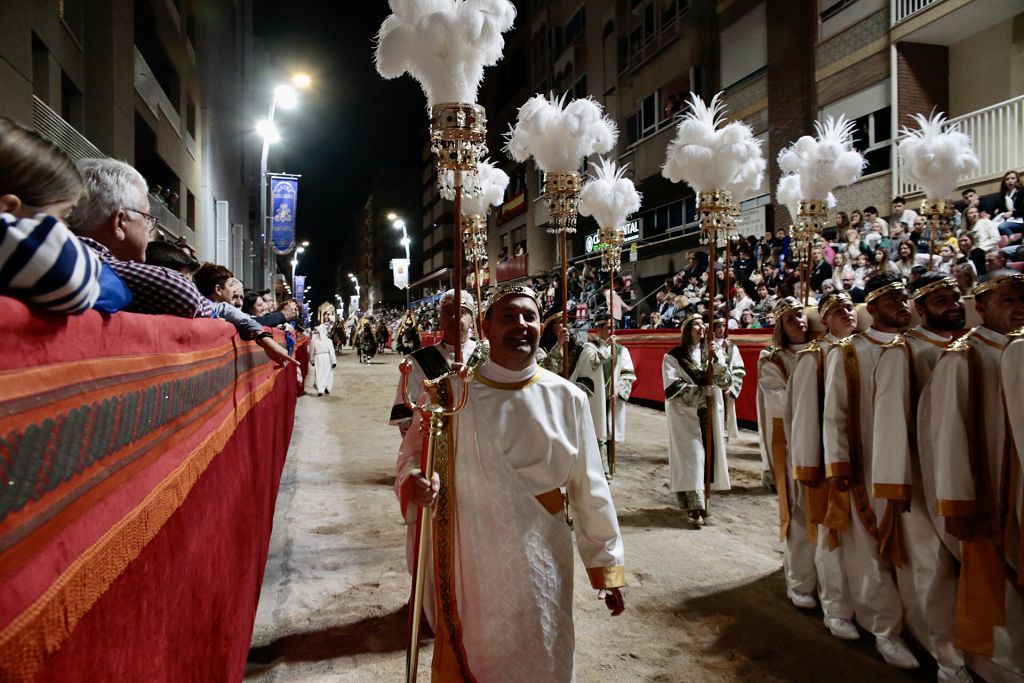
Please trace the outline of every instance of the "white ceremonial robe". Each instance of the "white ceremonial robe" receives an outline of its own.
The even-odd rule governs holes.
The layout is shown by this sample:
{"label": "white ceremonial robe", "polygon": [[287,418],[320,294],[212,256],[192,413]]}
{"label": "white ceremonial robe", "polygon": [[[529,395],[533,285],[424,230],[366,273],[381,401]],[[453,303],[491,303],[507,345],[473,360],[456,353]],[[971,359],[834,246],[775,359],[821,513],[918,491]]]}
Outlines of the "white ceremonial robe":
{"label": "white ceremonial robe", "polygon": [[[939,360],[921,400],[918,427],[922,455],[929,452],[934,460],[935,488],[939,515],[970,520],[985,508],[994,511],[999,501],[1001,477],[1010,458],[1005,410],[1010,411],[1011,421],[1020,415],[1021,400],[1004,402],[1000,365],[1009,338],[980,325],[950,346]],[[991,659],[980,663],[968,655],[968,664],[987,677],[991,675],[981,667],[993,663],[1002,680],[1020,680],[1024,675],[1024,600],[1020,586],[1014,587],[1008,574],[999,587],[984,579],[987,560],[993,560],[997,570],[1005,565],[1020,573],[1022,491],[1024,484],[1023,467],[1010,469],[1015,481],[1009,482],[1016,495],[1008,506],[1003,553],[999,551],[985,532],[980,530],[971,542],[960,542],[961,568],[958,601],[956,632],[956,642],[964,651],[982,655],[992,652]],[[978,614],[987,593],[997,609],[1001,598],[1005,618],[1002,624],[994,624],[990,614]],[[976,481],[971,463],[973,433],[976,437],[978,460],[989,476]],[[1019,387],[1020,365],[1010,369],[1017,375],[1014,387]],[[978,362],[972,385],[972,357]]]}
{"label": "white ceremonial robe", "polygon": [[[603,443],[608,440],[611,427],[607,418],[609,412],[610,396],[613,384],[616,396],[614,422],[616,444],[625,441],[627,404],[636,375],[632,359],[628,349],[619,344],[615,344],[615,357],[614,380],[607,376],[606,369],[610,364],[611,348],[609,344],[596,341],[584,344],[584,349],[590,347],[593,351],[585,356],[582,351],[576,372],[586,372],[595,380],[595,400],[591,400],[592,416],[599,441]],[[589,370],[580,368],[585,359],[589,365]]]}
{"label": "white ceremonial robe", "polygon": [[737,345],[729,339],[723,341],[716,341],[716,347],[724,346],[724,353],[733,383],[724,393],[724,405],[727,434],[729,438],[739,438],[738,423],[735,404],[742,389],[743,382],[746,372],[740,351]]}
{"label": "white ceremonial robe", "polygon": [[311,362],[314,366],[314,385],[318,394],[330,391],[333,385],[334,366],[336,365],[336,354],[333,342],[327,335],[318,328],[311,337],[311,345],[310,350]]}
{"label": "white ceremonial robe", "polygon": [[[389,425],[397,426],[401,429],[407,427],[411,422],[413,418],[411,410],[407,408],[401,393],[402,385],[400,377],[389,421]],[[413,366],[406,382],[407,393],[412,397],[418,397],[423,390],[423,382],[426,378],[426,374],[413,353],[405,357]],[[433,347],[441,351],[449,367],[454,362],[455,352],[455,347],[441,341]],[[476,348],[476,340],[468,339],[463,345],[462,352],[464,361],[470,357]]]}
{"label": "white ceremonial robe", "polygon": [[897,585],[904,608],[904,617],[910,631],[939,664],[952,668],[964,666],[964,655],[952,644],[955,616],[957,576],[956,559],[942,540],[933,505],[927,501],[917,440],[917,417],[915,409],[937,361],[952,340],[930,332],[920,326],[902,336],[895,345],[882,351],[874,370],[873,444],[885,444],[872,450],[873,492],[875,499],[893,501],[893,505],[909,501],[910,511],[897,515],[897,532],[903,549],[904,564],[896,567]]}
{"label": "white ceremonial robe", "polygon": [[[840,544],[843,548],[842,558],[858,623],[878,638],[898,636],[902,629],[902,606],[889,563],[879,552],[877,527],[882,520],[886,502],[873,498],[872,458],[873,448],[874,367],[885,345],[897,336],[870,328],[840,342],[829,354],[826,363],[823,414],[823,443],[827,476],[832,477],[845,476],[850,478],[849,502],[849,514],[837,514],[831,507],[826,525],[840,533]],[[845,347],[849,347],[856,361],[856,374],[848,374],[854,369],[848,368]],[[856,393],[857,401],[851,404],[851,393]]]}
{"label": "white ceremonial robe", "polygon": [[[665,406],[669,435],[670,490],[674,492],[705,491],[705,450],[698,410],[707,406],[707,400],[703,386],[695,384],[676,359],[670,354],[666,354],[663,360],[663,385],[666,392]],[[722,387],[731,385],[721,354],[716,354],[715,361],[716,368],[711,410],[714,448],[711,490],[722,491],[731,489],[726,456],[726,439]],[[691,358],[699,364],[700,348],[694,346]]]}
{"label": "white ceremonial robe", "polygon": [[829,333],[815,340],[797,354],[796,362],[786,386],[786,408],[784,424],[789,458],[792,464],[789,474],[794,482],[816,482],[818,487],[812,489],[802,483],[796,486],[799,509],[805,513],[803,529],[813,528],[817,537],[814,558],[818,584],[818,594],[824,614],[846,620],[854,618],[853,604],[842,558],[844,551],[843,547],[829,548],[829,531],[823,524],[827,500],[832,485],[825,477],[822,437],[822,415],[820,406],[823,399],[824,362],[839,339]]}
{"label": "white ceremonial robe", "polygon": [[765,466],[774,473],[778,494],[780,533],[784,541],[784,572],[788,589],[802,595],[814,595],[818,584],[815,557],[816,543],[808,532],[806,505],[801,499],[802,488],[792,480],[792,461],[786,439],[785,421],[786,411],[786,390],[788,379],[796,365],[799,351],[807,347],[807,343],[784,348],[769,348],[761,352],[758,365],[757,413],[759,428],[759,444]]}
{"label": "white ceremonial robe", "polygon": [[[463,644],[475,680],[502,683],[564,683],[575,679],[574,662],[572,534],[561,511],[549,512],[536,497],[564,486],[572,510],[577,548],[594,589],[624,586],[624,551],[616,514],[604,474],[587,402],[582,390],[553,373],[534,366],[519,374],[487,361],[470,384],[466,408],[455,418],[457,451],[455,462],[456,536],[456,589]],[[417,413],[399,451],[396,493],[412,469],[420,466],[422,443]],[[415,510],[403,503],[403,512],[409,522],[415,520]],[[427,591],[433,591],[433,571],[426,572]],[[435,613],[428,605],[427,616],[436,625]]]}

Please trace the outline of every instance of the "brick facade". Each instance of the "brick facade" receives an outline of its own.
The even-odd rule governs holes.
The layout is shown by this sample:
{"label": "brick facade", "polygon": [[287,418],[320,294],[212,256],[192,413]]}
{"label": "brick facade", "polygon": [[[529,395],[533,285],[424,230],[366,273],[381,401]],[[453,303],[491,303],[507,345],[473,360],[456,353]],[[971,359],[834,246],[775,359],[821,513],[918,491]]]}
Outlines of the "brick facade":
{"label": "brick facade", "polygon": [[909,115],[915,113],[930,113],[933,109],[944,112],[949,110],[949,81],[948,50],[947,46],[905,42],[897,44],[897,64],[898,84],[897,97],[899,126],[914,125]]}

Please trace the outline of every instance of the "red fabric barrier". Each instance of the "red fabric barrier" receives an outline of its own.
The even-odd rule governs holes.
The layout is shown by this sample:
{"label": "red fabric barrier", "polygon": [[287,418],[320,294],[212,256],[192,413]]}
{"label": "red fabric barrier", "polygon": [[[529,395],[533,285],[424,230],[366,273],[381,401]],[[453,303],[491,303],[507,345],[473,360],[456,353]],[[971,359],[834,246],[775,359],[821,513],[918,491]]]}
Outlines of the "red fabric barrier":
{"label": "red fabric barrier", "polygon": [[0,360],[0,482],[0,559],[0,680],[122,681],[241,680],[266,559],[278,482],[290,439],[296,399],[294,367],[275,368],[256,345],[239,341],[232,327],[222,321],[119,314],[105,317],[93,312],[69,319],[35,312],[10,299],[0,298],[6,354]]}
{"label": "red fabric barrier", "polygon": [[[663,358],[667,351],[679,344],[679,329],[661,330],[617,330],[616,337],[629,350],[638,376],[631,393],[631,398],[663,404],[664,395],[661,371]],[[739,348],[746,372],[743,387],[736,403],[737,419],[756,424],[757,359],[761,350],[771,344],[771,332],[767,330],[735,330],[730,332],[730,338]]]}

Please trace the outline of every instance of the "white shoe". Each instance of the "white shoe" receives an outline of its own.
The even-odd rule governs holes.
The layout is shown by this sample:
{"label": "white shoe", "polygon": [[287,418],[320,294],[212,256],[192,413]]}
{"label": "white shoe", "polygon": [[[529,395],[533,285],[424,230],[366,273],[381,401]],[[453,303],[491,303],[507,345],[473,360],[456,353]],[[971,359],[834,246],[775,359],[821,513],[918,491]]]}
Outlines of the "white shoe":
{"label": "white shoe", "polygon": [[956,667],[956,668],[938,664],[937,679],[938,683],[973,683],[973,679],[970,675],[965,666]]}
{"label": "white shoe", "polygon": [[826,614],[824,617],[824,622],[829,631],[834,637],[845,640],[858,640],[860,635],[854,623],[848,619],[830,616]]}
{"label": "white shoe", "polygon": [[814,597],[810,595],[797,593],[791,589],[787,589],[787,596],[796,608],[808,610],[817,608],[817,603]]}
{"label": "white shoe", "polygon": [[876,636],[876,649],[883,657],[886,662],[893,667],[905,669],[915,669],[920,666],[918,661],[911,651],[907,647],[904,641],[898,636],[894,636],[889,638]]}

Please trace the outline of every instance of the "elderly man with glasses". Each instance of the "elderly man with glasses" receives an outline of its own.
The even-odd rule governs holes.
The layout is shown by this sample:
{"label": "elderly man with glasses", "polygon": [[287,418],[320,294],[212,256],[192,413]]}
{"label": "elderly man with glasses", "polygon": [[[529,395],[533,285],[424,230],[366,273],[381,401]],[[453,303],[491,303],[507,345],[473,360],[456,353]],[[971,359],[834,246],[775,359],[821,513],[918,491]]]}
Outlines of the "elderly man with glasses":
{"label": "elderly man with glasses", "polygon": [[145,263],[145,251],[157,226],[157,218],[149,213],[148,185],[141,174],[128,164],[110,159],[86,159],[77,163],[85,182],[87,193],[69,219],[70,226],[131,292],[132,300],[127,310],[140,313],[173,315],[186,318],[209,317],[211,313],[209,302],[203,297],[190,279],[173,270]]}

